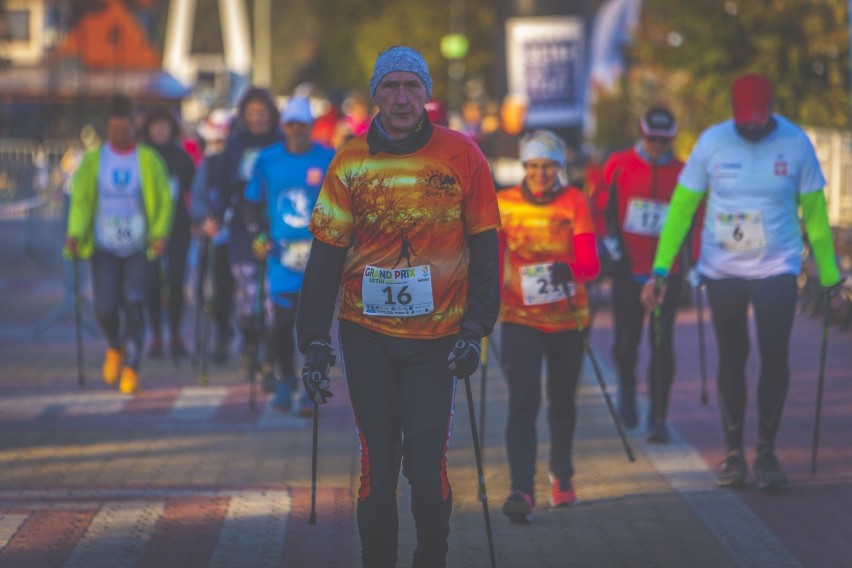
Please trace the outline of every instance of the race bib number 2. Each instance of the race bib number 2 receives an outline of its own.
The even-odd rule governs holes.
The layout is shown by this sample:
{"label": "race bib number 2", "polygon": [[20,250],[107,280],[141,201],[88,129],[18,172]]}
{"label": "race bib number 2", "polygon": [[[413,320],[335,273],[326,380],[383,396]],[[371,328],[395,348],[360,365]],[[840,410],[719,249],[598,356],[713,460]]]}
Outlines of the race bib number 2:
{"label": "race bib number 2", "polygon": [[368,265],[363,272],[362,285],[363,314],[373,316],[408,317],[434,313],[434,306],[430,265],[422,265],[408,268],[392,269],[384,269]]}
{"label": "race bib number 2", "polygon": [[[544,263],[542,264],[525,265],[520,267],[521,286],[524,305],[535,305],[552,303],[557,302],[566,298],[565,291],[562,286],[554,285],[551,280],[551,269],[552,263]],[[573,284],[568,284],[568,290],[571,295],[574,293]]]}

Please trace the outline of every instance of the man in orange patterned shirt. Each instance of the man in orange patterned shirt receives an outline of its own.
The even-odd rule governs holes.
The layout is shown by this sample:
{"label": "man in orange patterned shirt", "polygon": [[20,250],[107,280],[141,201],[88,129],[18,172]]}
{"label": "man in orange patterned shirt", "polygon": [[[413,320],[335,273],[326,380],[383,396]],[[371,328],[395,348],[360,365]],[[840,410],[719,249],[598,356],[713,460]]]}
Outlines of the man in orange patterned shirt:
{"label": "man in orange patterned shirt", "polygon": [[541,374],[543,358],[547,358],[548,425],[551,443],[549,466],[551,481],[550,505],[554,507],[569,507],[577,500],[572,481],[574,471],[571,456],[576,413],[574,401],[583,355],[583,335],[589,323],[588,300],[584,283],[595,278],[599,271],[591,210],[585,195],[578,188],[562,185],[558,174],[566,166],[566,147],[564,141],[550,131],[536,131],[521,139],[520,155],[526,175],[520,185],[500,192],[498,196],[503,225],[499,235],[501,258],[501,361],[509,388],[509,412],[506,436],[512,490],[501,511],[514,523],[527,523],[534,506],[534,480],[537,442],[535,423],[541,403]]}
{"label": "man in orange patterned shirt", "polygon": [[409,47],[394,46],[378,55],[370,85],[372,100],[380,108],[367,133],[351,140],[339,149],[327,172],[310,225],[314,238],[297,315],[298,344],[307,359],[302,378],[316,405],[330,397],[328,373],[333,357],[329,331],[339,287],[340,344],[361,447],[361,482],[358,495],[357,514],[364,566],[394,566],[397,559],[398,525],[396,495],[400,464],[410,483],[417,536],[413,566],[445,566],[452,497],[445,467],[456,379],[469,377],[478,367],[481,338],[491,332],[499,310],[497,234],[500,221],[495,190],[485,157],[467,136],[430,123],[424,107],[431,96],[431,79],[423,56]]}

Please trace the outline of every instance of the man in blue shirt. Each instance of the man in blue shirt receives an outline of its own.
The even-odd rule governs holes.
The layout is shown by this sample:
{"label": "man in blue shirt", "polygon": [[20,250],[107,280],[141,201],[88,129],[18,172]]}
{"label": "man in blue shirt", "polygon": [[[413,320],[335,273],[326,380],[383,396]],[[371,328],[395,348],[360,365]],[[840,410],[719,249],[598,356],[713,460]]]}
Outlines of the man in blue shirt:
{"label": "man in blue shirt", "polygon": [[[313,121],[309,100],[302,97],[291,97],[282,116],[285,141],[265,148],[256,161],[253,174],[245,191],[247,228],[254,239],[253,249],[257,257],[267,259],[267,283],[271,305],[266,310],[272,312],[272,324],[267,333],[267,359],[277,364],[280,375],[275,384],[274,409],[288,411],[292,405],[292,397],[297,387],[294,363],[295,344],[293,331],[298,297],[311,245],[311,236],[308,226],[327,168],[334,154],[333,150],[311,141],[310,132]],[[308,397],[302,396],[299,405],[299,414],[310,417],[314,407]]]}

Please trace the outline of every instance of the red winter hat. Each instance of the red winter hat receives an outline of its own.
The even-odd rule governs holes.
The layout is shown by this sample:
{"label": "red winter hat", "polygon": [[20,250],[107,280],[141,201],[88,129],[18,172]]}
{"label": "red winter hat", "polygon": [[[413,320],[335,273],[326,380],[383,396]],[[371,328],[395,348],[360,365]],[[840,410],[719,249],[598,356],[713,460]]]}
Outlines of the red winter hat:
{"label": "red winter hat", "polygon": [[768,120],[771,114],[774,101],[772,85],[769,79],[759,74],[747,74],[739,77],[732,83],[731,97],[734,120],[736,124],[752,123],[763,124]]}

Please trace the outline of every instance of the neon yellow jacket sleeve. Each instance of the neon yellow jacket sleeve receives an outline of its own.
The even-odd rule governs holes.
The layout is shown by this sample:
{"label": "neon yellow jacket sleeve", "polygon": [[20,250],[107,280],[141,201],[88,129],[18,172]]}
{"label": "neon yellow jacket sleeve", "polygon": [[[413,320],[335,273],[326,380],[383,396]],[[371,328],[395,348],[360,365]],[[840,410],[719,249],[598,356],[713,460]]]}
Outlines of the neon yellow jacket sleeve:
{"label": "neon yellow jacket sleeve", "polygon": [[821,190],[799,195],[799,203],[802,209],[802,217],[805,230],[812,249],[819,274],[821,286],[832,286],[840,280],[839,272],[836,261],[832,233],[828,222],[827,209],[824,192]]}
{"label": "neon yellow jacket sleeve", "polygon": [[679,183],[676,187],[671,200],[666,218],[660,236],[653,264],[653,270],[654,274],[666,276],[670,269],[685,237],[688,232],[697,209],[704,196],[704,192],[692,190]]}

